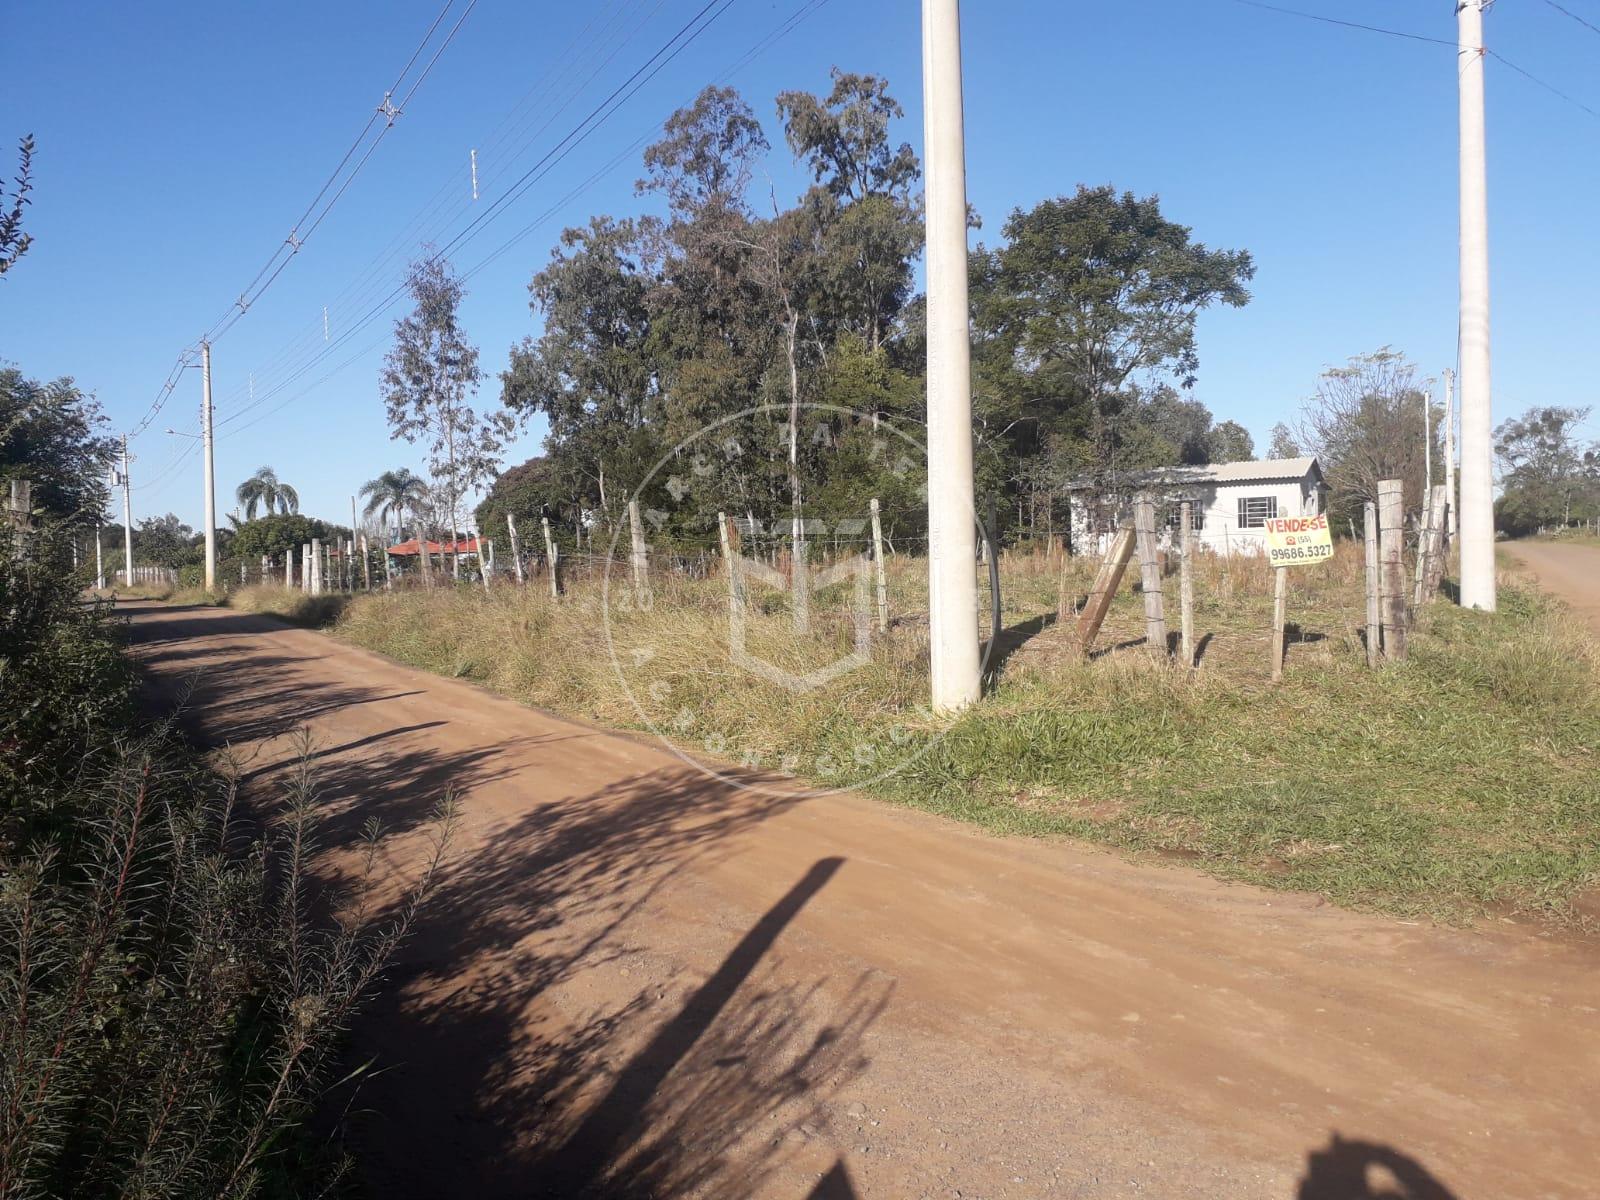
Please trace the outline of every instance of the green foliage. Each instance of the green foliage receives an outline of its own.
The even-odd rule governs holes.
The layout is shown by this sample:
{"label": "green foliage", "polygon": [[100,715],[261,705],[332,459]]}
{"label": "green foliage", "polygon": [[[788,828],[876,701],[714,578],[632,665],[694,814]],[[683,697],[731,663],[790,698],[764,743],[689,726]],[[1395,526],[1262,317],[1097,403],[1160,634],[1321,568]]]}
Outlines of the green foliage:
{"label": "green foliage", "polygon": [[291,548],[297,552],[315,538],[326,544],[330,539],[349,534],[345,529],[295,513],[270,515],[248,521],[235,532],[229,550],[235,556],[250,561],[258,560],[262,554],[279,561]]}
{"label": "green foliage", "polygon": [[980,246],[972,255],[973,306],[982,403],[994,425],[1026,431],[1013,454],[1048,454],[1063,474],[1086,473],[1101,477],[1124,467],[1160,465],[1151,458],[1180,462],[1211,453],[1188,433],[1168,436],[1151,405],[1175,406],[1168,384],[1187,389],[1195,383],[1199,364],[1195,330],[1198,313],[1215,304],[1243,306],[1255,268],[1247,251],[1212,250],[1191,239],[1191,230],[1165,218],[1155,197],[1140,198],[1107,187],[1080,187],[1076,193],[1014,211],[1004,227],[1005,244],[993,250]]}
{"label": "green foliage", "polygon": [[[19,171],[15,178],[10,206],[0,212],[0,276],[5,275],[30,248],[33,237],[22,229],[23,210],[30,202],[28,194],[31,189],[31,161],[35,146],[34,137],[30,134],[22,137],[19,146]],[[5,198],[0,192],[0,202]]]}
{"label": "green foliage", "polygon": [[433,861],[416,889],[380,919],[364,903],[379,864],[376,830],[369,834],[353,905],[326,898],[349,915],[338,926],[313,920],[307,876],[318,814],[308,741],[284,796],[280,819],[255,841],[236,819],[235,785],[198,768],[167,724],[138,728],[132,718],[132,679],[103,608],[82,605],[64,562],[64,539],[49,527],[31,539],[28,556],[0,552],[0,802],[0,1195],[81,1200],[130,1196],[191,1199],[307,1194],[327,1181],[308,1174],[298,1132],[325,1087],[339,1034],[412,924],[446,844],[450,815],[442,814]]}
{"label": "green foliage", "polygon": [[1501,467],[1502,493],[1496,503],[1497,527],[1514,537],[1531,533],[1542,527],[1563,525],[1600,518],[1600,442],[1582,442],[1576,433],[1592,410],[1550,406],[1531,409],[1521,417],[1506,421],[1495,429],[1495,453]]}
{"label": "green foliage", "polygon": [[[505,408],[549,423],[543,459],[491,494],[478,514],[484,528],[547,511],[558,528],[582,521],[615,530],[631,495],[659,515],[651,536],[714,543],[718,511],[780,521],[797,505],[819,519],[864,512],[871,496],[908,511],[924,477],[920,451],[911,477],[863,456],[888,426],[911,434],[925,425],[923,306],[912,290],[923,239],[919,162],[911,145],[895,134],[904,112],[883,77],[834,70],[827,92],[784,91],[775,103],[787,147],[811,181],[799,197],[751,193],[769,139],[747,103],[730,87],[709,87],[665,123],[661,138],[645,150],[642,190],[666,197],[666,217],[598,215],[567,231],[529,287],[542,332],[513,347],[501,387]],[[1207,306],[1244,304],[1253,267],[1247,252],[1209,249],[1161,213],[1157,201],[1096,187],[1013,214],[1002,245],[973,256],[979,490],[1006,511],[1045,512],[1068,479],[1084,471],[1252,458],[1250,434],[1182,394],[1198,371],[1195,318]]]}
{"label": "green foliage", "polygon": [[137,523],[133,532],[135,562],[142,566],[157,566],[175,568],[200,564],[204,557],[203,536],[184,523],[175,514],[169,513],[162,516],[145,518]]}
{"label": "green foliage", "polygon": [[246,521],[254,519],[258,507],[268,516],[277,511],[287,514],[299,513],[299,497],[296,489],[278,479],[275,471],[269,466],[263,466],[236,488],[236,498],[243,507]]}
{"label": "green foliage", "polygon": [[394,343],[384,361],[381,388],[392,436],[428,445],[436,496],[443,506],[443,521],[455,534],[460,498],[477,485],[490,481],[498,468],[500,452],[512,428],[511,418],[503,412],[488,414],[481,420],[467,402],[482,378],[477,351],[460,326],[457,313],[465,292],[460,280],[441,257],[435,255],[412,264],[407,284],[414,303],[412,312],[396,321]]}
{"label": "green foliage", "polygon": [[108,498],[107,477],[116,452],[116,442],[104,432],[106,421],[97,399],[79,389],[68,377],[44,384],[24,377],[16,367],[0,366],[0,488],[12,477],[31,480],[33,506],[40,514],[61,521],[92,525],[104,512]]}

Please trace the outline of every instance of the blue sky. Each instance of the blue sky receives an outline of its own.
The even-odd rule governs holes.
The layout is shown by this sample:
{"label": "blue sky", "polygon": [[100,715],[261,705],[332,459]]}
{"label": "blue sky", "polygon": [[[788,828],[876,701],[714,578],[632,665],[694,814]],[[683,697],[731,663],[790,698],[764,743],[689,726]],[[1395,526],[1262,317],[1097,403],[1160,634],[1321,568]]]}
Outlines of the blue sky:
{"label": "blue sky", "polygon": [[[1161,195],[1164,211],[1209,245],[1249,248],[1259,266],[1251,305],[1202,318],[1198,398],[1257,435],[1294,412],[1324,365],[1390,344],[1435,374],[1455,360],[1456,102],[1454,48],[1316,23],[1229,0],[968,0],[964,10],[970,195],[993,241],[1009,210],[1094,182]],[[31,254],[0,283],[0,355],[36,378],[70,375],[99,396],[118,429],[133,427],[151,405],[177,354],[228,308],[294,224],[438,13],[443,0],[126,5],[23,1],[11,8],[0,136],[37,135]],[[422,463],[422,449],[389,441],[376,379],[397,305],[357,334],[351,328],[396,284],[424,238],[448,242],[700,8],[704,0],[593,0],[588,4],[480,0],[390,133],[294,261],[214,350],[219,510],[232,507],[232,486],[265,462],[300,489],[305,512],[346,520],[355,487],[387,467]],[[1572,99],[1566,101],[1494,60],[1487,64],[1496,420],[1538,403],[1593,404],[1600,238],[1593,219],[1600,155],[1600,111],[1600,37],[1543,0],[1500,0],[1486,17],[1489,46]],[[899,136],[921,147],[919,5],[913,0],[830,0],[729,78],[729,69],[812,0],[739,0],[540,182],[451,257],[469,271],[527,226],[530,233],[472,275],[462,317],[493,377],[513,343],[537,330],[525,288],[565,225],[640,209],[636,143],[709,81],[727,79],[745,92],[778,148],[768,169],[781,196],[798,190],[771,101],[784,88],[826,91],[830,66],[885,75],[907,111]],[[164,429],[197,430],[200,374],[190,371],[134,448],[135,518],[170,511],[197,523],[202,489],[195,444]],[[1286,0],[1286,6],[1450,41],[1456,32],[1451,0]],[[1562,6],[1600,26],[1598,0],[1563,0]],[[512,450],[512,462],[537,452],[540,430],[531,427]],[[480,201],[470,200],[469,149],[479,148]],[[478,403],[497,403],[498,379],[489,379]]]}

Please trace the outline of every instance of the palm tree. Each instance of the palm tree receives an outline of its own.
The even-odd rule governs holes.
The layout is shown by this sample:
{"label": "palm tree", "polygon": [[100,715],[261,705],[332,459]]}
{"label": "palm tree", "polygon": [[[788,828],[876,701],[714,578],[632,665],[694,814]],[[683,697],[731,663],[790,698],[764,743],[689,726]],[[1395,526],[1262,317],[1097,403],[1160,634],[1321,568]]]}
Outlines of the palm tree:
{"label": "palm tree", "polygon": [[376,517],[385,524],[392,522],[395,528],[397,541],[403,532],[403,519],[407,514],[418,515],[427,503],[429,491],[426,481],[407,468],[388,471],[362,485],[359,493],[367,500],[363,514],[368,517]]}
{"label": "palm tree", "polygon": [[280,481],[271,466],[262,466],[255,474],[238,486],[235,497],[243,505],[246,521],[253,520],[258,506],[262,507],[263,515],[271,516],[276,510],[286,514],[297,513],[299,509],[298,493],[293,487]]}

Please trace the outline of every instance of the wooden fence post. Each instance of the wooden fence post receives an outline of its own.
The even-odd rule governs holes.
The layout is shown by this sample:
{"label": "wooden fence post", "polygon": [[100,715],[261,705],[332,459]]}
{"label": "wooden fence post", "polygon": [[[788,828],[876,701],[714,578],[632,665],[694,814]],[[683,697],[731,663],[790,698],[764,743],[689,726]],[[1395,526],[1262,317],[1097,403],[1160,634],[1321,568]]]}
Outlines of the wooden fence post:
{"label": "wooden fence post", "polygon": [[1142,588],[1146,618],[1146,644],[1152,652],[1164,657],[1168,654],[1166,626],[1160,564],[1156,540],[1154,502],[1146,495],[1136,499],[1134,507],[1134,526],[1141,568]]}
{"label": "wooden fence post", "polygon": [[987,549],[987,564],[990,589],[991,619],[991,646],[999,639],[1002,629],[1002,602],[999,569],[999,548],[997,538],[997,527],[994,498],[991,494],[987,502],[987,518],[984,524],[984,544]]}
{"label": "wooden fence post", "polygon": [[506,518],[513,556],[513,560],[516,578],[519,585],[525,584],[525,578],[519,541],[513,515],[508,510]]}
{"label": "wooden fence post", "polygon": [[1382,480],[1378,485],[1379,539],[1381,587],[1381,611],[1384,659],[1397,663],[1405,660],[1407,615],[1405,591],[1404,543],[1402,485],[1400,479]]}
{"label": "wooden fence post", "polygon": [[1275,567],[1272,644],[1272,666],[1271,677],[1274,682],[1282,681],[1285,652],[1285,636],[1287,589],[1287,580],[1288,572],[1286,567]]}
{"label": "wooden fence post", "polygon": [[[491,590],[491,582],[490,577],[493,571],[493,548],[492,541],[486,542],[481,530],[477,536],[476,543],[478,550],[478,563],[486,596]],[[485,547],[487,543],[487,559],[485,555]]]}
{"label": "wooden fence post", "polygon": [[1192,569],[1193,547],[1193,509],[1191,501],[1185,500],[1180,505],[1180,592],[1181,638],[1183,662],[1186,668],[1193,668],[1195,664],[1193,617],[1193,582]]}
{"label": "wooden fence post", "polygon": [[635,603],[641,609],[649,607],[648,556],[648,548],[644,535],[638,502],[635,498],[628,501],[627,509],[630,531],[632,577]]}
{"label": "wooden fence post", "polygon": [[1440,484],[1434,486],[1433,509],[1435,513],[1435,525],[1430,546],[1429,568],[1425,581],[1423,601],[1430,602],[1436,597],[1442,582],[1448,543],[1448,498],[1446,485]]}
{"label": "wooden fence post", "polygon": [[547,554],[547,562],[550,580],[551,595],[553,599],[559,599],[560,589],[558,577],[558,567],[557,550],[551,534],[548,518],[541,518],[541,522]]}
{"label": "wooden fence post", "polygon": [[737,567],[733,557],[733,549],[728,518],[724,512],[719,512],[717,518],[720,544],[724,570],[728,583],[730,620],[737,622],[741,615],[741,591]]}
{"label": "wooden fence post", "polygon": [[1133,530],[1125,527],[1117,531],[1098,571],[1077,626],[1077,639],[1080,651],[1085,655],[1089,653],[1117,591],[1134,550],[1135,536]]}
{"label": "wooden fence post", "polygon": [[1412,616],[1424,604],[1424,591],[1431,568],[1432,534],[1436,517],[1433,511],[1433,489],[1427,488],[1423,498],[1423,511],[1418,536],[1412,595]]}
{"label": "wooden fence post", "polygon": [[360,541],[362,563],[364,590],[370,593],[372,589],[371,572],[370,542],[367,535],[362,533]]}
{"label": "wooden fence post", "polygon": [[1366,622],[1366,647],[1368,666],[1377,668],[1381,655],[1380,561],[1377,507],[1371,500],[1364,503],[1364,530]]}
{"label": "wooden fence post", "polygon": [[878,626],[880,633],[887,632],[889,625],[889,609],[881,521],[880,503],[876,497],[870,500],[870,513],[876,581]]}

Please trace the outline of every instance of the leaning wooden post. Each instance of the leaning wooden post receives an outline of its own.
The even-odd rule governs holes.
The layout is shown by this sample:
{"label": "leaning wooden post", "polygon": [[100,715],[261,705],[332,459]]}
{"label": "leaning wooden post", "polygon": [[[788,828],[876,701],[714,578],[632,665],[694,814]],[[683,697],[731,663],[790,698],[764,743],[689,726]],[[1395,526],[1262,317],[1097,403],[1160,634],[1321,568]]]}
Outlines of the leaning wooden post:
{"label": "leaning wooden post", "polygon": [[1368,666],[1377,668],[1381,655],[1381,602],[1379,541],[1377,507],[1371,500],[1364,503],[1364,526],[1366,625],[1366,647]]}
{"label": "leaning wooden post", "polygon": [[724,512],[719,512],[717,516],[719,537],[724,569],[726,575],[729,594],[729,604],[730,620],[737,622],[741,616],[740,593],[737,568],[733,558],[728,518]]}
{"label": "leaning wooden post", "polygon": [[1447,552],[1448,524],[1448,498],[1446,485],[1438,484],[1434,486],[1433,509],[1436,515],[1430,549],[1429,568],[1425,583],[1423,601],[1430,602],[1435,598],[1441,585]]}
{"label": "leaning wooden post", "polygon": [[1405,661],[1407,616],[1405,584],[1402,482],[1396,479],[1380,481],[1378,485],[1379,539],[1381,590],[1381,612],[1384,658],[1390,662]]}
{"label": "leaning wooden post", "polygon": [[886,632],[889,626],[889,611],[885,562],[881,523],[880,503],[876,497],[870,500],[870,513],[876,581],[877,599],[877,615],[879,631]]}
{"label": "leaning wooden post", "polygon": [[1193,554],[1192,501],[1184,500],[1180,507],[1180,599],[1182,656],[1185,667],[1191,668],[1195,665],[1193,631],[1193,593],[1192,560]]}
{"label": "leaning wooden post", "polygon": [[548,518],[541,518],[541,522],[547,554],[547,561],[549,573],[551,594],[553,599],[558,599],[560,592],[558,577],[558,566],[557,549],[552,537]]}
{"label": "leaning wooden post", "polygon": [[1156,541],[1154,502],[1146,494],[1135,501],[1135,532],[1141,568],[1142,587],[1146,620],[1146,645],[1152,652],[1164,657],[1168,654],[1161,571]]}
{"label": "leaning wooden post", "polygon": [[491,582],[490,578],[493,568],[492,542],[488,544],[488,558],[485,557],[485,540],[480,530],[476,540],[478,563],[486,596],[491,593]]}
{"label": "leaning wooden post", "polygon": [[1287,585],[1288,572],[1286,567],[1274,567],[1274,591],[1272,645],[1272,661],[1271,678],[1275,682],[1282,680],[1285,652],[1285,640]]}
{"label": "leaning wooden post", "polygon": [[1436,518],[1433,508],[1433,488],[1425,488],[1423,500],[1423,512],[1418,538],[1416,558],[1414,566],[1414,581],[1412,595],[1412,613],[1420,609],[1424,601],[1424,592],[1431,568],[1432,534]]}
{"label": "leaning wooden post", "polygon": [[1095,578],[1077,626],[1077,640],[1080,651],[1085,655],[1089,653],[1133,555],[1135,535],[1132,529],[1124,527],[1117,531]]}
{"label": "leaning wooden post", "polygon": [[506,518],[513,556],[513,560],[516,578],[519,585],[525,584],[525,578],[518,536],[513,515],[508,510]]}
{"label": "leaning wooden post", "polygon": [[645,538],[637,499],[629,499],[627,508],[630,531],[632,578],[635,604],[645,609],[649,604],[648,563],[648,548]]}

